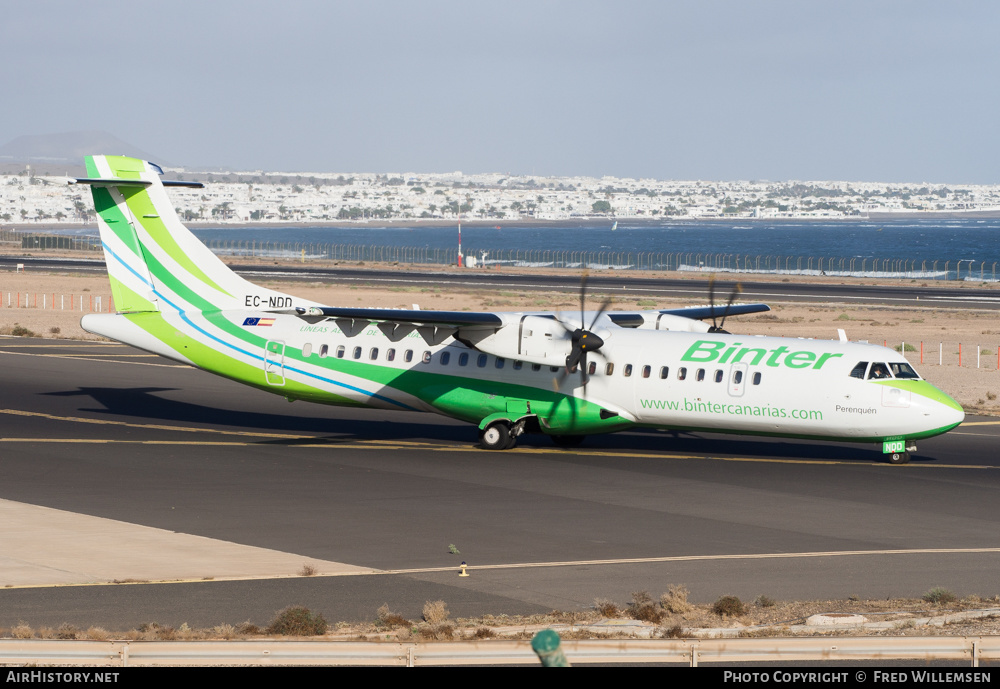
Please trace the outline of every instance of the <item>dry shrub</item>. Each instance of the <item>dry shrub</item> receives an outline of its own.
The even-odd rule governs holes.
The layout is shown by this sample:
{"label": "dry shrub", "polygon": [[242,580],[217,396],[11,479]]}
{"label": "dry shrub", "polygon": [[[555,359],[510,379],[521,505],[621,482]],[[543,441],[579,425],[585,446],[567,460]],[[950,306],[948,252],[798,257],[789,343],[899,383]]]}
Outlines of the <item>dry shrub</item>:
{"label": "dry shrub", "polygon": [[101,627],[93,626],[86,630],[86,638],[97,641],[106,641],[113,637],[110,632]]}
{"label": "dry shrub", "polygon": [[753,604],[758,607],[764,608],[768,608],[776,606],[776,601],[768,596],[763,594],[760,594],[754,599]]}
{"label": "dry shrub", "polygon": [[685,585],[680,584],[669,586],[668,591],[661,596],[660,603],[664,610],[671,613],[678,614],[686,613],[692,610],[693,606],[688,601],[689,592]]}
{"label": "dry shrub", "polygon": [[62,640],[76,640],[79,636],[79,630],[73,626],[67,623],[62,623],[55,632],[55,638]]}
{"label": "dry shrub", "polygon": [[377,611],[376,625],[380,627],[393,628],[410,626],[411,622],[398,614],[391,612],[387,604],[383,604]]}
{"label": "dry shrub", "polygon": [[302,636],[317,636],[325,634],[327,629],[327,623],[323,616],[312,612],[303,606],[289,606],[278,612],[266,629],[267,633],[275,635]]}
{"label": "dry shrub", "polygon": [[14,639],[29,639],[34,637],[35,635],[33,628],[24,621],[19,621],[18,624],[11,629],[11,634]]}
{"label": "dry shrub", "polygon": [[662,638],[685,638],[684,628],[679,625],[674,625],[662,631]]}
{"label": "dry shrub", "polygon": [[923,600],[929,603],[936,604],[947,604],[955,602],[957,598],[954,593],[947,589],[942,587],[934,587],[925,593],[922,597]]}
{"label": "dry shrub", "polygon": [[224,623],[211,628],[214,634],[224,639],[228,640],[232,639],[238,635],[237,629],[232,625]]}
{"label": "dry shrub", "polygon": [[432,602],[428,601],[424,604],[422,617],[428,624],[435,625],[439,625],[448,619],[450,614],[444,601],[438,601]]}
{"label": "dry shrub", "polygon": [[488,639],[496,637],[496,633],[491,629],[487,627],[478,627],[475,631],[472,637],[474,639]]}
{"label": "dry shrub", "polygon": [[746,610],[744,605],[740,599],[735,596],[728,595],[720,598],[713,604],[712,611],[719,616],[725,616],[736,617],[745,614]]}
{"label": "dry shrub", "polygon": [[15,323],[11,329],[10,334],[17,337],[39,337],[36,333],[27,328]]}
{"label": "dry shrub", "polygon": [[655,624],[659,624],[666,614],[652,599],[646,590],[632,593],[632,602],[627,609],[627,613],[630,618]]}
{"label": "dry shrub", "polygon": [[261,635],[265,633],[265,630],[252,623],[249,620],[237,625],[237,633],[244,636],[255,635]]}
{"label": "dry shrub", "polygon": [[597,612],[604,617],[609,618],[616,618],[620,616],[620,610],[616,604],[606,599],[596,599],[594,603],[594,607]]}

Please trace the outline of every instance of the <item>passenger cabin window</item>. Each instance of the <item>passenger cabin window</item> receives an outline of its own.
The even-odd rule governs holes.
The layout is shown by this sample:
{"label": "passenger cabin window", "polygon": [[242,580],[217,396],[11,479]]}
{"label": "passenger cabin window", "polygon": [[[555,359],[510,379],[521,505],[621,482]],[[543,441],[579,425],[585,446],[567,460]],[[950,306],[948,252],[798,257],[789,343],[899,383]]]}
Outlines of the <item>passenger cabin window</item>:
{"label": "passenger cabin window", "polygon": [[660,370],[659,375],[660,379],[667,379],[669,375],[669,367],[664,366],[660,368]]}
{"label": "passenger cabin window", "polygon": [[303,345],[302,352],[302,356],[306,357],[310,356],[312,352],[313,346],[310,342]]}
{"label": "passenger cabin window", "polygon": [[504,368],[505,363],[505,359],[500,357],[497,357],[495,361],[495,368],[500,369]]}
{"label": "passenger cabin window", "polygon": [[339,345],[336,350],[336,358],[341,359],[345,357],[346,349],[344,345]]}
{"label": "passenger cabin window", "polygon": [[386,355],[386,360],[390,362],[394,361],[395,357],[395,351],[397,351],[393,348],[391,348],[387,350]]}
{"label": "passenger cabin window", "polygon": [[613,374],[614,368],[614,364],[609,362],[606,365],[605,375],[610,376]]}
{"label": "passenger cabin window", "polygon": [[521,370],[523,366],[523,362],[519,360],[517,360],[512,362],[512,368],[515,370]]}
{"label": "passenger cabin window", "polygon": [[485,354],[479,354],[477,361],[477,366],[481,368],[485,367],[487,362],[488,356]]}
{"label": "passenger cabin window", "polygon": [[441,353],[440,358],[440,365],[448,365],[450,360],[450,353],[446,351]]}
{"label": "passenger cabin window", "polygon": [[860,379],[864,379],[865,372],[867,368],[869,362],[858,362],[852,370],[849,376]]}
{"label": "passenger cabin window", "polygon": [[430,351],[425,350],[421,358],[421,362],[425,364],[431,363],[432,355]]}
{"label": "passenger cabin window", "polygon": [[738,385],[742,383],[743,375],[743,371],[739,370],[735,370],[734,373],[733,380],[734,384]]}
{"label": "passenger cabin window", "polygon": [[326,358],[328,355],[329,349],[328,345],[324,344],[322,345],[321,345],[319,354],[320,358]]}
{"label": "passenger cabin window", "polygon": [[705,377],[705,369],[698,369],[697,371],[697,375],[696,377],[698,382],[700,382],[704,381]]}
{"label": "passenger cabin window", "polygon": [[358,346],[353,349],[353,358],[357,360],[361,358],[362,351],[362,347]]}
{"label": "passenger cabin window", "polygon": [[458,362],[459,366],[466,366],[468,363],[469,357],[468,353],[463,352],[459,356]]}
{"label": "passenger cabin window", "polygon": [[723,370],[719,369],[718,368],[715,372],[715,382],[718,383],[722,382],[724,375]]}
{"label": "passenger cabin window", "polygon": [[753,385],[759,385],[761,382],[762,374],[759,372],[755,372],[752,378],[752,381]]}
{"label": "passenger cabin window", "polygon": [[647,365],[644,365],[641,371],[641,374],[643,378],[649,378],[651,373],[651,366]]}
{"label": "passenger cabin window", "polygon": [[413,350],[406,350],[404,354],[404,362],[408,363],[412,361],[413,357]]}
{"label": "passenger cabin window", "polygon": [[633,368],[631,364],[626,364],[624,367],[623,372],[623,376],[626,377],[630,377],[632,373],[632,368]]}
{"label": "passenger cabin window", "polygon": [[886,364],[879,362],[872,363],[872,365],[868,375],[868,379],[887,379],[892,377]]}
{"label": "passenger cabin window", "polygon": [[375,361],[373,360],[377,360],[379,349],[376,347],[372,347],[369,354],[369,359]]}
{"label": "passenger cabin window", "polygon": [[597,363],[594,361],[592,361],[588,363],[588,375],[593,375],[596,373]]}
{"label": "passenger cabin window", "polygon": [[537,372],[541,370],[541,365],[539,364],[532,364],[531,369],[532,371]]}
{"label": "passenger cabin window", "polygon": [[679,367],[677,373],[677,379],[681,381],[685,380],[686,378],[687,371],[686,367]]}
{"label": "passenger cabin window", "polygon": [[897,363],[890,363],[889,366],[894,377],[898,379],[919,379],[919,375],[915,371],[908,363],[902,362]]}

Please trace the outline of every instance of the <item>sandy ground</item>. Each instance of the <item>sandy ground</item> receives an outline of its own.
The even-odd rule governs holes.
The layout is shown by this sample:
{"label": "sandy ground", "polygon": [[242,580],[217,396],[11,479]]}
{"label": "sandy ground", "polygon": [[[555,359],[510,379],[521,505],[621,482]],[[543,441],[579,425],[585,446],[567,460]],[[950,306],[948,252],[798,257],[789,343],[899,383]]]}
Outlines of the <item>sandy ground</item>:
{"label": "sandy ground", "polygon": [[[995,312],[930,308],[908,309],[827,304],[772,304],[772,313],[730,319],[726,325],[731,332],[835,340],[838,328],[845,329],[849,338],[898,347],[905,342],[907,358],[923,376],[958,400],[969,411],[1000,414],[1000,375],[997,368],[1000,327]],[[77,339],[100,339],[79,328],[80,317],[99,303],[107,310],[111,291],[106,277],[66,273],[18,273],[0,271],[0,335],[12,335],[19,326],[38,336]],[[411,308],[414,303],[425,309],[510,311],[525,310],[564,310],[571,313],[579,308],[577,295],[564,293],[460,292],[435,288],[379,288],[336,284],[268,281],[266,286],[331,305]],[[611,308],[619,310],[673,308],[694,303],[655,301],[646,296],[617,296]],[[593,294],[594,309],[600,302],[603,295]],[[693,279],[705,276],[683,275]]]}

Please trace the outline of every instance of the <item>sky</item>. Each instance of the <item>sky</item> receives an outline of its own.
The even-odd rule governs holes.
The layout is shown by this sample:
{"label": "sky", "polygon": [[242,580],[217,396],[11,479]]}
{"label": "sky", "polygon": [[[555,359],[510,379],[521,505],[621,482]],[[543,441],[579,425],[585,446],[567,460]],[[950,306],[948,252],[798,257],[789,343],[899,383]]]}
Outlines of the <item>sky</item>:
{"label": "sky", "polygon": [[176,165],[226,167],[239,170],[363,172],[452,172],[720,180],[832,180],[1000,184],[1000,40],[1000,3],[899,1],[637,1],[371,2],[216,0],[153,2],[4,2],[0,33],[0,145],[19,136],[100,129]]}

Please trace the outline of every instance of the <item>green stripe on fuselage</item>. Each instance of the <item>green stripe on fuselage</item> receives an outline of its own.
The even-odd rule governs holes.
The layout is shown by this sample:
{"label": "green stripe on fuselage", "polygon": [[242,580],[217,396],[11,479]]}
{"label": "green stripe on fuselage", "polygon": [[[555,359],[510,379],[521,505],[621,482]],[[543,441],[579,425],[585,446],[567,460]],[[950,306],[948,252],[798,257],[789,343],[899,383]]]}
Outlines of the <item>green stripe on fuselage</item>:
{"label": "green stripe on fuselage", "polygon": [[919,395],[959,411],[963,411],[963,409],[956,401],[933,385],[924,380],[902,379],[889,379],[887,380],[876,380],[870,381],[884,386],[896,388]]}

